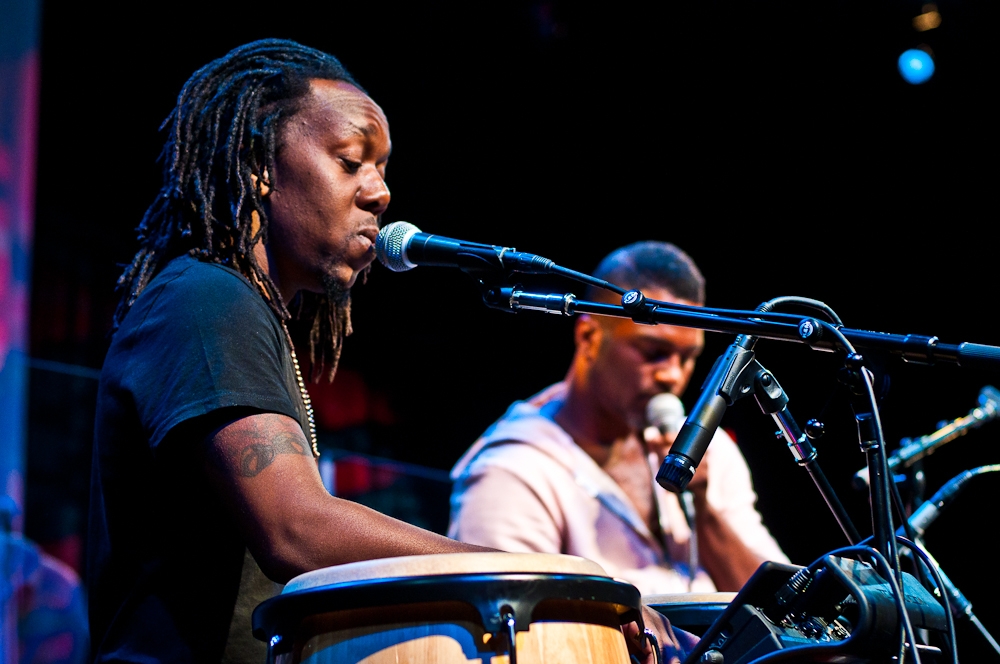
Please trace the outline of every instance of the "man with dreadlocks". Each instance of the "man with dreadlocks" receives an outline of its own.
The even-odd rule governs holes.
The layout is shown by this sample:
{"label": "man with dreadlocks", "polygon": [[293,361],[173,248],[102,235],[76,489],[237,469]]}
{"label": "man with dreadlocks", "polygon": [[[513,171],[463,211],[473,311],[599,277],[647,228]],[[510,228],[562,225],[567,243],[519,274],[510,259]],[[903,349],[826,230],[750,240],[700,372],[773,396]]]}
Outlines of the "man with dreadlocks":
{"label": "man with dreadlocks", "polygon": [[[334,57],[290,41],[266,40],[243,45],[197,71],[185,84],[166,123],[170,133],[163,152],[163,186],[138,228],[140,249],[118,282],[121,300],[100,381],[95,432],[88,566],[92,640],[96,662],[263,662],[266,647],[251,636],[250,612],[294,575],[323,567],[368,559],[417,554],[492,551],[425,531],[328,493],[320,480],[312,412],[302,373],[333,378],[344,337],[350,333],[350,288],[372,263],[380,218],[391,198],[384,180],[391,143],[384,113]],[[668,623],[654,622],[664,645],[678,646]],[[300,367],[293,340],[309,350],[307,367]],[[628,632],[638,641],[637,625]]]}
{"label": "man with dreadlocks", "polygon": [[[245,45],[200,69],[186,83],[166,124],[170,133],[163,152],[163,186],[138,228],[140,249],[119,280],[121,299],[100,383],[95,438],[89,554],[92,637],[96,661],[188,662],[265,661],[264,645],[251,637],[250,611],[294,575],[326,566],[379,557],[484,550],[423,530],[327,493],[318,475],[313,417],[301,372],[333,378],[344,336],[350,333],[349,289],[371,264],[380,217],[391,199],[384,178],[391,145],[386,117],[335,58],[291,41],[268,40]],[[301,371],[292,340],[298,334],[310,354]]]}

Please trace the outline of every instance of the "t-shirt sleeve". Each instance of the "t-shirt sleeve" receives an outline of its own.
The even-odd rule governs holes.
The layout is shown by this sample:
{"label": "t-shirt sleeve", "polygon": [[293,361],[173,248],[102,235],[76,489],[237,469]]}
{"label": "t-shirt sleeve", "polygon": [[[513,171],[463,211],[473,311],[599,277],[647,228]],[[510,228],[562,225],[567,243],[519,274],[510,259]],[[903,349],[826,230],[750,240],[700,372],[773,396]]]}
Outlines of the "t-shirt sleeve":
{"label": "t-shirt sleeve", "polygon": [[156,447],[175,426],[190,419],[227,407],[246,407],[284,414],[297,419],[299,415],[289,393],[286,362],[290,362],[280,323],[261,296],[239,275],[223,267],[207,264],[195,264],[178,274],[163,279],[144,294],[148,296],[141,307],[134,307],[128,317],[137,316],[126,331],[121,350],[127,369],[121,379],[133,396],[139,419],[152,447]]}

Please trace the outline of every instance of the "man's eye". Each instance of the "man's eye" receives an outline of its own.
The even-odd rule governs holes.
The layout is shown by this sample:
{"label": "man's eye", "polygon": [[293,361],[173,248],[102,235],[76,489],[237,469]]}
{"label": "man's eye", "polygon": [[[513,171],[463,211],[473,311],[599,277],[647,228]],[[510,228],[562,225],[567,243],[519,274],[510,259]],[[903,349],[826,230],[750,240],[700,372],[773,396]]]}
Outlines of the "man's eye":
{"label": "man's eye", "polygon": [[361,162],[356,161],[345,158],[342,158],[342,162],[349,173],[354,173],[358,171],[361,166]]}

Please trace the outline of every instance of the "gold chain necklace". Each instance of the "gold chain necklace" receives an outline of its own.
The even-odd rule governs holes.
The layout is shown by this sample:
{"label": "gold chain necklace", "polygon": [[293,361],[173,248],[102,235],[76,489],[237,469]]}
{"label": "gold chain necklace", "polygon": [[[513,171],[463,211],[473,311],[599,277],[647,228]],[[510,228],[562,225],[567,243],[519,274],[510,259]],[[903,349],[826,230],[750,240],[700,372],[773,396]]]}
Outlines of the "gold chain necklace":
{"label": "gold chain necklace", "polygon": [[313,409],[310,397],[306,388],[290,333],[283,319],[281,323],[288,344],[296,378],[303,404],[305,408],[308,420],[311,449],[313,456],[318,459],[320,455],[318,448],[316,429]]}

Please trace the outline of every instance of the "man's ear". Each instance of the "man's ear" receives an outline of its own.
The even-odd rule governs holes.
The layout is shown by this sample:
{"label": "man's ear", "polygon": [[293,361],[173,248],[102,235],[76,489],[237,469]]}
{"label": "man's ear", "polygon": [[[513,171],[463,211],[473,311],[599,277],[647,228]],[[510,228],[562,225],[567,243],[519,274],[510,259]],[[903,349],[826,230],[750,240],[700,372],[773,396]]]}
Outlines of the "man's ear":
{"label": "man's ear", "polygon": [[259,188],[259,192],[262,198],[268,196],[270,192],[270,186],[269,177],[266,167],[263,171],[263,177],[259,179],[257,175],[252,172],[250,176],[252,182],[255,188]]}
{"label": "man's ear", "polygon": [[585,313],[577,318],[574,330],[574,338],[577,354],[591,362],[596,358],[599,349],[605,332],[603,328],[595,318]]}

